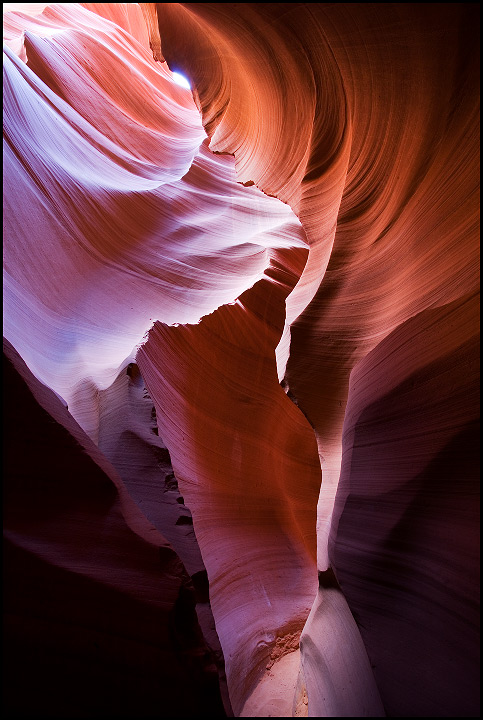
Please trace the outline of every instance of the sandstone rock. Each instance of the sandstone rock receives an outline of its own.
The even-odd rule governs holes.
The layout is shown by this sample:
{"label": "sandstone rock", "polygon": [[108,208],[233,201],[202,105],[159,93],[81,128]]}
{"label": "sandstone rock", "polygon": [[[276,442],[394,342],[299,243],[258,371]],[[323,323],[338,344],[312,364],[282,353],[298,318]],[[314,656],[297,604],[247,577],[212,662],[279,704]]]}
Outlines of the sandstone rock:
{"label": "sandstone rock", "polygon": [[8,717],[148,717],[225,716],[219,692],[218,678],[197,621],[193,587],[181,561],[165,538],[144,518],[113,469],[50,389],[35,379],[11,345],[4,340],[5,423],[4,510],[4,711]]}
{"label": "sandstone rock", "polygon": [[[65,524],[64,504],[82,517],[80,538],[106,519],[109,552],[88,562],[101,606],[115,605],[116,599],[150,606],[145,626],[129,605],[136,642],[146,645],[152,623],[174,688],[189,668],[187,683],[202,692],[204,672],[184,654],[184,669],[170,663],[172,644],[153,596],[152,536],[164,551],[171,607],[192,576],[205,629],[216,626],[226,662],[228,687],[235,714],[242,716],[478,716],[477,589],[478,349],[479,237],[479,7],[472,3],[128,3],[38,4],[4,5],[4,333],[38,381],[52,389],[46,406],[60,426],[39,419],[39,427],[70,434],[56,482],[63,492],[56,501],[45,478],[36,487],[30,464],[18,481],[13,460],[7,484],[25,547],[10,550],[25,569],[20,577],[10,564],[16,598],[38,578],[55,579],[54,607],[87,564]],[[93,442],[80,457],[95,459],[97,481],[63,483],[87,445],[77,422]],[[157,656],[149,656],[144,702],[148,715],[158,703]],[[29,638],[60,637],[22,606],[29,619]],[[114,687],[114,652],[103,660],[101,686]],[[148,595],[140,600],[131,578],[146,571]],[[192,590],[177,615],[192,629]],[[173,84],[173,69],[187,75],[193,92]],[[79,634],[68,640],[72,658],[83,647]],[[37,488],[38,517],[23,483]],[[40,712],[48,711],[48,697],[39,684]],[[197,694],[177,711],[192,714]],[[19,665],[12,667],[13,689],[21,683]],[[118,567],[117,542],[130,560]],[[57,709],[68,715],[67,693]],[[31,416],[24,410],[16,432]],[[22,634],[12,618],[9,631]]]}

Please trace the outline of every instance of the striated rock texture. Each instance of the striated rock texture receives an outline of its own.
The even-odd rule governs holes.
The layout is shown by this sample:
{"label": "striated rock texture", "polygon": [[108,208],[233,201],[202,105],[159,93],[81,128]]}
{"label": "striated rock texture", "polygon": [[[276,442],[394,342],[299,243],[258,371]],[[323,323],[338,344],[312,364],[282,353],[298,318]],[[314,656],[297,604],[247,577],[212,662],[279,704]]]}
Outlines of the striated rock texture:
{"label": "striated rock texture", "polygon": [[479,487],[479,301],[474,294],[440,308],[422,311],[395,330],[357,366],[352,375],[344,427],[342,468],[336,503],[332,556],[343,591],[360,626],[387,713],[392,716],[470,716],[475,713],[479,680],[479,649],[476,641],[479,624],[479,592],[475,580],[479,572],[478,513]]}
{"label": "striated rock texture", "polygon": [[[167,66],[157,64],[135,36],[77,4],[53,6],[31,19],[9,12],[5,18],[8,42],[4,62],[4,189],[7,242],[5,253],[5,335],[13,340],[34,373],[64,398],[82,427],[97,442],[96,388],[109,386],[154,320],[166,322],[195,322],[221,304],[232,301],[264,274],[269,247],[304,246],[304,234],[292,210],[254,188],[246,189],[235,182],[232,157],[214,157],[202,144],[206,136],[190,92],[174,84]],[[125,13],[143,19],[139,6],[120,6],[121,21]],[[8,49],[17,48],[22,27],[20,58],[28,53],[27,65]]]}
{"label": "striated rock texture", "polygon": [[[274,267],[267,271],[268,277],[243,294],[235,304],[223,307],[194,326],[169,327],[156,322],[144,347],[138,353],[138,364],[155,400],[158,426],[169,448],[181,491],[193,513],[194,528],[208,572],[213,612],[224,651],[230,696],[235,715],[243,714],[243,705],[266,673],[276,674],[274,664],[286,654],[297,650],[298,639],[316,592],[315,549],[316,506],[320,477],[315,438],[309,424],[278,385],[274,350],[283,330],[283,299],[297,277],[286,267]],[[291,705],[273,708],[271,714],[285,716]]]}
{"label": "striated rock texture", "polygon": [[[468,424],[474,422],[479,379],[468,377],[467,363],[475,360],[465,344],[454,358],[451,377],[440,373],[450,351],[450,316],[442,309],[479,292],[478,243],[479,12],[476,5],[352,4],[257,4],[189,3],[158,5],[163,55],[183,68],[195,85],[212,151],[235,153],[237,176],[288,202],[301,220],[311,249],[298,290],[309,305],[292,323],[290,353],[284,381],[316,432],[323,481],[318,508],[318,564],[322,573],[332,564],[361,627],[387,714],[478,715],[477,654],[478,632],[474,611],[478,582],[475,539],[478,525],[473,479],[478,468],[477,441],[468,439]],[[318,695],[325,670],[308,648],[312,639],[320,649],[323,615],[314,609],[302,648],[310,715],[326,715],[328,701]],[[425,414],[417,427],[409,396],[398,396],[397,352],[390,352],[392,335],[397,332],[407,374],[417,373],[414,392]],[[351,449],[359,427],[343,433],[344,419],[357,390],[357,415],[380,414],[374,422],[364,426],[367,450]],[[425,333],[409,320],[441,307],[440,332]],[[340,687],[329,713],[343,716],[348,708]],[[425,488],[396,493],[388,509],[386,493],[393,492],[394,476],[404,486]],[[416,514],[415,527],[406,519],[407,542],[403,542],[393,523]],[[441,589],[449,566],[452,570],[452,592],[445,597]],[[346,643],[345,662],[362,668],[361,657],[351,658],[351,643]],[[367,494],[371,499],[375,522],[357,499]],[[344,461],[335,522],[332,517],[342,457]],[[450,462],[441,478],[441,453],[448,442]],[[357,382],[363,368],[372,378],[360,391]],[[451,538],[461,536],[460,523],[466,527],[460,553]],[[470,322],[470,304],[463,303],[460,322]],[[432,389],[421,374],[428,351],[426,378],[435,372]],[[450,519],[445,507],[458,503],[458,518]],[[454,407],[456,386],[461,387],[461,412]],[[393,577],[382,578],[380,567],[392,568]],[[362,704],[349,714],[371,714]],[[408,408],[396,414],[395,400]],[[386,406],[378,397],[386,387]],[[429,542],[435,526],[441,531]]]}
{"label": "striated rock texture", "polygon": [[[6,524],[7,544],[8,711],[19,716],[105,717],[218,715],[342,717],[479,716],[478,596],[479,358],[479,5],[470,3],[73,3],[4,5],[4,334],[7,339],[9,402]],[[93,663],[89,636],[102,633],[104,654]],[[174,69],[190,79],[192,92],[173,84]]]}
{"label": "striated rock texture", "polygon": [[136,364],[131,362],[108,389],[99,391],[99,448],[119,473],[128,492],[145,516],[166,538],[174,547],[191,579],[195,593],[197,615],[205,640],[209,646],[220,676],[220,687],[228,714],[232,714],[227,688],[223,655],[210,606],[207,574],[193,528],[192,516],[184,497],[180,494],[177,480],[173,472],[170,455],[159,433],[155,409]]}
{"label": "striated rock texture", "polygon": [[194,588],[181,561],[166,539],[148,522],[131,499],[118,475],[51,390],[35,379],[13,347],[4,340],[5,425],[4,498],[4,710],[8,717],[158,717],[160,712],[168,716],[200,717],[225,716],[219,690],[217,674],[199,627],[195,611]]}

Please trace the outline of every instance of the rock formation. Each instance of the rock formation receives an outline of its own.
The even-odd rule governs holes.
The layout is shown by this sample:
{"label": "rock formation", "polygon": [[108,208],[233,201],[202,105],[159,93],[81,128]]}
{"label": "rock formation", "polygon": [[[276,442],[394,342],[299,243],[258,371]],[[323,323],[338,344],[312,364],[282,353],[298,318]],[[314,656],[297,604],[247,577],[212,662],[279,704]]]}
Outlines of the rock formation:
{"label": "rock formation", "polygon": [[[14,717],[367,716],[479,717],[478,597],[479,359],[479,5],[473,4],[175,3],[4,4],[4,335],[7,449],[5,510],[7,715]],[[175,85],[173,70],[188,77],[192,91]]]}
{"label": "rock formation", "polygon": [[5,423],[4,546],[5,583],[4,588],[4,711],[8,717],[153,717],[158,713],[168,716],[225,717],[214,661],[201,633],[196,617],[194,587],[179,558],[165,538],[153,527],[132,500],[117,473],[51,390],[38,382],[9,343],[4,340]]}

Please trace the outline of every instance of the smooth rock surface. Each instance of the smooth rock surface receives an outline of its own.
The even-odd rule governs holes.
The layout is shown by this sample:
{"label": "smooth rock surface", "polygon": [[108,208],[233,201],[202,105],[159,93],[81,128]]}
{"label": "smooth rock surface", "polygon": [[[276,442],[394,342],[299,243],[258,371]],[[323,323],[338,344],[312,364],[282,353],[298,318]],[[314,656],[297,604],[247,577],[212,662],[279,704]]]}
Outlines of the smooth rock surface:
{"label": "smooth rock surface", "polygon": [[[191,531],[195,531],[207,573],[214,620],[225,655],[228,687],[235,714],[246,716],[479,716],[478,583],[479,368],[479,5],[472,3],[28,3],[4,6],[4,334],[36,377],[53,391],[47,407],[64,407],[93,441],[87,453],[112,481],[100,506],[90,501],[91,483],[66,482],[77,462],[78,446],[65,450],[61,496],[89,529],[108,519],[109,558],[89,554],[89,572],[114,595],[92,595],[102,608],[116,603],[138,570],[124,524],[162,529],[194,578],[202,566]],[[85,560],[46,482],[39,485],[38,508],[52,521],[38,540],[39,525],[11,461],[8,483],[27,550],[43,545],[42,569],[30,563],[20,582],[13,565],[14,588],[56,575],[54,608]],[[147,645],[150,622],[172,677],[199,670],[170,664],[170,633],[156,615],[130,612],[139,641]],[[148,656],[145,710],[158,712],[157,655]],[[156,428],[137,386],[123,373],[136,358],[156,411]],[[103,662],[101,688],[117,682],[113,653]],[[154,578],[146,547],[136,540],[150,589]],[[30,636],[49,634],[27,607]],[[174,472],[156,465],[155,452],[168,451]],[[172,82],[174,69],[189,78],[192,93]],[[79,711],[64,695],[59,713],[75,717]],[[128,567],[120,570],[115,545],[127,549]],[[50,698],[42,685],[38,710],[47,711]],[[12,667],[13,686],[21,684],[21,665]],[[103,452],[118,466],[122,481],[106,461]],[[70,639],[73,656],[84,638]],[[176,570],[168,595],[181,584]],[[166,699],[162,712],[176,710]]]}
{"label": "smooth rock surface", "polygon": [[4,506],[4,679],[3,708],[7,717],[158,717],[160,713],[173,717],[225,717],[219,690],[217,673],[197,622],[193,587],[180,559],[165,538],[146,520],[127,493],[118,475],[51,390],[36,380],[11,345],[4,340],[4,407],[5,417]]}
{"label": "smooth rock surface", "polygon": [[433,717],[476,716],[479,703],[479,591],[475,581],[479,573],[479,305],[478,296],[468,296],[442,308],[426,310],[399,327],[353,370],[344,427],[342,468],[336,504],[331,555],[342,589],[358,622],[388,716]]}
{"label": "smooth rock surface", "polygon": [[[228,686],[235,716],[241,712],[247,700],[271,670],[271,660],[278,659],[287,651],[279,652],[281,646],[294,651],[316,591],[315,540],[315,509],[321,477],[314,434],[300,411],[291,403],[278,383],[274,351],[284,327],[283,299],[297,278],[286,261],[291,258],[288,251],[277,260],[265,279],[243,294],[235,304],[222,307],[196,325],[172,327],[156,323],[136,358],[156,406],[157,422],[170,453],[179,488],[193,514],[193,524],[208,574],[212,608],[225,658]],[[291,708],[290,691],[284,703]],[[295,685],[296,673],[286,681]],[[299,260],[298,273],[304,265]]]}

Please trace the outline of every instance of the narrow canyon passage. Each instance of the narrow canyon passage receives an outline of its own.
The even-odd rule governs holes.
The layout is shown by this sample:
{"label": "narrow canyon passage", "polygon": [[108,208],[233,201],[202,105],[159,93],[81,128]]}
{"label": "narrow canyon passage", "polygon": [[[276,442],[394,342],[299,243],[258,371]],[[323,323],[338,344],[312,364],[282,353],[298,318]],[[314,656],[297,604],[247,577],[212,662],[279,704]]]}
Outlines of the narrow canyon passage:
{"label": "narrow canyon passage", "polygon": [[[94,41],[99,31],[113,30],[85,11],[53,7],[30,17],[6,14],[13,36],[25,27],[26,67],[7,49],[6,68],[6,205],[13,235],[4,255],[6,314],[5,332],[39,379],[51,388],[118,473],[119,480],[147,519],[172,545],[194,583],[198,619],[224,682],[223,649],[227,662],[229,697],[225,696],[225,710],[239,713],[261,680],[273,679],[263,704],[271,714],[291,715],[299,664],[299,637],[316,593],[315,532],[320,470],[313,431],[279,386],[275,351],[286,325],[285,300],[299,280],[308,255],[301,225],[288,206],[236,181],[232,156],[216,157],[206,148],[200,115],[189,94],[173,85],[165,65],[156,76],[147,52],[140,53],[132,38],[127,51],[114,34],[115,53],[107,54],[113,72],[133,72],[134,61],[144,69],[133,78],[128,116],[119,112],[119,88],[106,76],[85,71],[86,51],[99,68],[105,64],[107,48]],[[157,145],[134,100],[157,82]],[[170,335],[154,353],[154,364],[168,389],[160,393],[148,362],[157,322],[145,342],[142,336],[157,317]],[[220,645],[206,596],[206,565]],[[287,653],[297,660],[279,676],[278,667]],[[184,433],[205,450],[188,453]],[[146,379],[157,409],[153,427],[152,402],[143,389]],[[32,212],[36,212],[36,234],[29,233]],[[190,334],[181,344],[176,338],[184,330]],[[68,148],[78,157],[75,164],[65,153]],[[29,263],[17,263],[20,251]],[[21,137],[18,129],[30,119]],[[97,105],[87,102],[94,93]],[[238,570],[232,563],[240,555]]]}
{"label": "narrow canyon passage", "polygon": [[[423,4],[229,3],[4,4],[4,321],[6,461],[6,658],[10,658],[4,709],[9,717],[380,717],[478,717],[479,405],[478,5],[470,3]],[[171,69],[184,73],[192,89],[177,85]]]}

